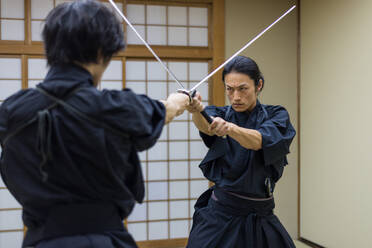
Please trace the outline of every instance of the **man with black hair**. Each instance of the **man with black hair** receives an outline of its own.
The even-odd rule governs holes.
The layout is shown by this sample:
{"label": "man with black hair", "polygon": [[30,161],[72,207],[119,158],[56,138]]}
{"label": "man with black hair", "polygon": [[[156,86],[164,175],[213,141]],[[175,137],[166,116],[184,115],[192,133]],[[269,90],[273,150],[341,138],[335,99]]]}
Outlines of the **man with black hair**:
{"label": "man with black hair", "polygon": [[136,247],[135,241],[123,226],[123,220],[132,211],[135,201],[142,202],[144,197],[144,186],[142,173],[137,153],[153,146],[160,135],[164,125],[183,112],[189,102],[189,98],[186,94],[173,93],[165,101],[155,101],[144,95],[137,95],[127,88],[122,91],[110,90],[99,91],[96,88],[113,55],[124,48],[124,37],[120,22],[113,13],[99,1],[82,0],[59,5],[48,14],[44,27],[43,37],[47,59],[50,69],[44,81],[34,89],[21,90],[8,98],[0,107],[0,140],[3,151],[1,157],[0,170],[3,180],[11,193],[23,207],[23,220],[28,229],[22,247],[49,248],[67,247],[72,248],[95,247]]}

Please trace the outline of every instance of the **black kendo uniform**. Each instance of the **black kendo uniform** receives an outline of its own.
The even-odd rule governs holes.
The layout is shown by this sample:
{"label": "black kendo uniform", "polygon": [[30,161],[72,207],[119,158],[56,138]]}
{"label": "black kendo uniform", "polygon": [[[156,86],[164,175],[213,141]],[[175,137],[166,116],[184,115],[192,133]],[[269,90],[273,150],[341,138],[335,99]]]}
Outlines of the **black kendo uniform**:
{"label": "black kendo uniform", "polygon": [[[0,168],[2,177],[9,190],[23,207],[23,220],[28,229],[22,247],[50,248],[69,247],[73,248],[94,247],[136,247],[135,241],[123,226],[122,220],[129,215],[136,201],[142,202],[144,195],[144,183],[137,152],[152,147],[160,135],[165,121],[165,108],[163,104],[144,95],[137,95],[127,89],[122,91],[110,90],[99,91],[94,87],[91,74],[83,68],[73,65],[53,66],[48,73],[46,79],[34,89],[22,90],[8,98],[0,107],[0,139],[3,149]],[[66,101],[60,103],[58,99]]]}
{"label": "black kendo uniform", "polygon": [[290,122],[289,115],[283,107],[277,106],[262,105],[258,101],[251,113],[234,111],[230,106],[221,107],[209,106],[204,110],[211,116],[220,117],[241,127],[258,130],[262,136],[262,149],[257,151],[246,149],[229,136],[225,137],[210,136],[200,133],[204,142],[210,149],[200,166],[205,177],[216,184],[211,188],[202,194],[195,205],[195,212],[193,218],[193,224],[187,248],[290,248],[295,246],[289,235],[278,219],[273,213],[274,201],[272,194],[275,184],[282,175],[284,167],[287,163],[286,156],[289,152],[289,147],[295,135],[295,131]]}

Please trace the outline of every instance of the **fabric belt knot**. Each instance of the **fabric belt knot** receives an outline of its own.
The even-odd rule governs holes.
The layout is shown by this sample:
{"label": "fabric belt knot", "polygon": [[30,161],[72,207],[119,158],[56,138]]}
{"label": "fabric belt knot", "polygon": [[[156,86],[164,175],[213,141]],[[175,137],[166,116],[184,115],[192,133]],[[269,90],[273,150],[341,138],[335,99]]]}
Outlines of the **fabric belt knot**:
{"label": "fabric belt knot", "polygon": [[45,109],[38,112],[37,115],[38,126],[37,133],[37,149],[40,155],[42,160],[39,166],[40,174],[41,172],[43,182],[46,182],[48,178],[48,175],[44,168],[45,168],[46,164],[52,159],[51,145],[52,139],[52,118],[50,114],[49,110]]}

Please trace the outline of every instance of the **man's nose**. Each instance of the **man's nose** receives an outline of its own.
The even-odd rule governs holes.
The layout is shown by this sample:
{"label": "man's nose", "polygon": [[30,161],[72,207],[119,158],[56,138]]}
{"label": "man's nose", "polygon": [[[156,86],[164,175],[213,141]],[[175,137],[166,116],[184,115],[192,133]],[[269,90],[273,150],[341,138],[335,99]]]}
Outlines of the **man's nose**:
{"label": "man's nose", "polygon": [[240,95],[236,90],[233,95],[233,100],[236,101],[240,101]]}

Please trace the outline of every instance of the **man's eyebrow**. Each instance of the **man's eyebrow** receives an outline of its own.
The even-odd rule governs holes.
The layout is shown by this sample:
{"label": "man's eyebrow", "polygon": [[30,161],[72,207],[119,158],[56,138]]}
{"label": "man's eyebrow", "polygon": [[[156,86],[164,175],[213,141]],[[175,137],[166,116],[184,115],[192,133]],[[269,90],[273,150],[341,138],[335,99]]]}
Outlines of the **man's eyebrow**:
{"label": "man's eyebrow", "polygon": [[248,86],[248,83],[242,82],[244,83],[242,83],[236,87],[233,87],[227,84],[226,83],[226,87],[235,88],[243,87],[244,86]]}

